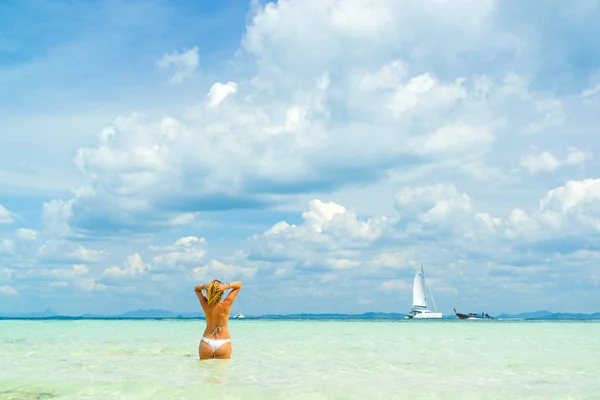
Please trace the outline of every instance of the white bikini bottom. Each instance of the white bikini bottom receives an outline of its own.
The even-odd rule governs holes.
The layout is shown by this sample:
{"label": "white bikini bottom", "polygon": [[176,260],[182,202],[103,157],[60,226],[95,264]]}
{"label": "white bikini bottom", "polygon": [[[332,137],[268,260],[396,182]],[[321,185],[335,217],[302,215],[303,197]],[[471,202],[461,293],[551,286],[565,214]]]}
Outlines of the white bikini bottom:
{"label": "white bikini bottom", "polygon": [[203,336],[201,340],[209,345],[213,352],[214,354],[218,348],[222,345],[226,343],[231,341],[231,339],[230,338],[217,340],[218,339],[209,339],[204,337]]}

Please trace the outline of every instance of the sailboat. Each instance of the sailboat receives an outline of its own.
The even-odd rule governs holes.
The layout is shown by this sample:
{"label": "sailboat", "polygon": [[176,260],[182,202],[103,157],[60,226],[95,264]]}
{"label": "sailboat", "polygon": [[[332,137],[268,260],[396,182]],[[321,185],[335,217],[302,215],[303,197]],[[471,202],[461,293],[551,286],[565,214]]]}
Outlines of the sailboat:
{"label": "sailboat", "polygon": [[413,306],[411,311],[407,314],[405,318],[414,319],[442,319],[442,312],[435,312],[435,302],[432,295],[432,298],[434,305],[434,310],[429,309],[427,299],[425,288],[426,288],[423,268],[422,264],[415,276],[413,286]]}

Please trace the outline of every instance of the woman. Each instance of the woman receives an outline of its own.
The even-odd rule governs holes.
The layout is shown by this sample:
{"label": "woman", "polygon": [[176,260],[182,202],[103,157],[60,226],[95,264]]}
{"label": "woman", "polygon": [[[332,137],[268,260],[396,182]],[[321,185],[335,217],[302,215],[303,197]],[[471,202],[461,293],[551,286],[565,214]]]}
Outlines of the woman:
{"label": "woman", "polygon": [[[232,354],[231,338],[227,326],[231,308],[242,286],[242,281],[234,282],[223,284],[218,280],[213,280],[210,283],[196,286],[195,291],[206,317],[206,327],[199,346],[199,357],[201,360],[210,359],[230,359]],[[224,291],[231,289],[225,300],[221,301]],[[207,296],[204,295],[203,290],[207,290]]]}

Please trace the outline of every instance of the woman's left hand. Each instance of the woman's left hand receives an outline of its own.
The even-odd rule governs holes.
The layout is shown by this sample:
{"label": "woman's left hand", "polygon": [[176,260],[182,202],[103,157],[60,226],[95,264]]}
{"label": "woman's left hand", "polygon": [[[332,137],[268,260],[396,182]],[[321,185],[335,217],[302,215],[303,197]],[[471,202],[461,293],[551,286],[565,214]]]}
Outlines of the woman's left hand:
{"label": "woman's left hand", "polygon": [[217,291],[218,292],[222,292],[227,289],[227,285],[225,285],[221,283],[216,283],[215,288]]}

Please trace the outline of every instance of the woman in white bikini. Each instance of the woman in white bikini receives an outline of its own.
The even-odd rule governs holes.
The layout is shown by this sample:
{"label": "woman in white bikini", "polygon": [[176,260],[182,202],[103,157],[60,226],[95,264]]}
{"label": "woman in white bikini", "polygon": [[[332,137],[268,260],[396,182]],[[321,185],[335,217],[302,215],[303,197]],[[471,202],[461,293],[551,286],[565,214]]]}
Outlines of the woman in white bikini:
{"label": "woman in white bikini", "polygon": [[[223,284],[218,280],[214,280],[209,283],[195,286],[195,291],[206,317],[206,327],[199,346],[199,357],[201,360],[210,359],[230,359],[232,354],[231,338],[227,326],[232,305],[242,286],[242,281]],[[224,291],[230,289],[232,289],[223,301],[221,301]],[[204,295],[203,290],[206,290],[207,296]]]}

